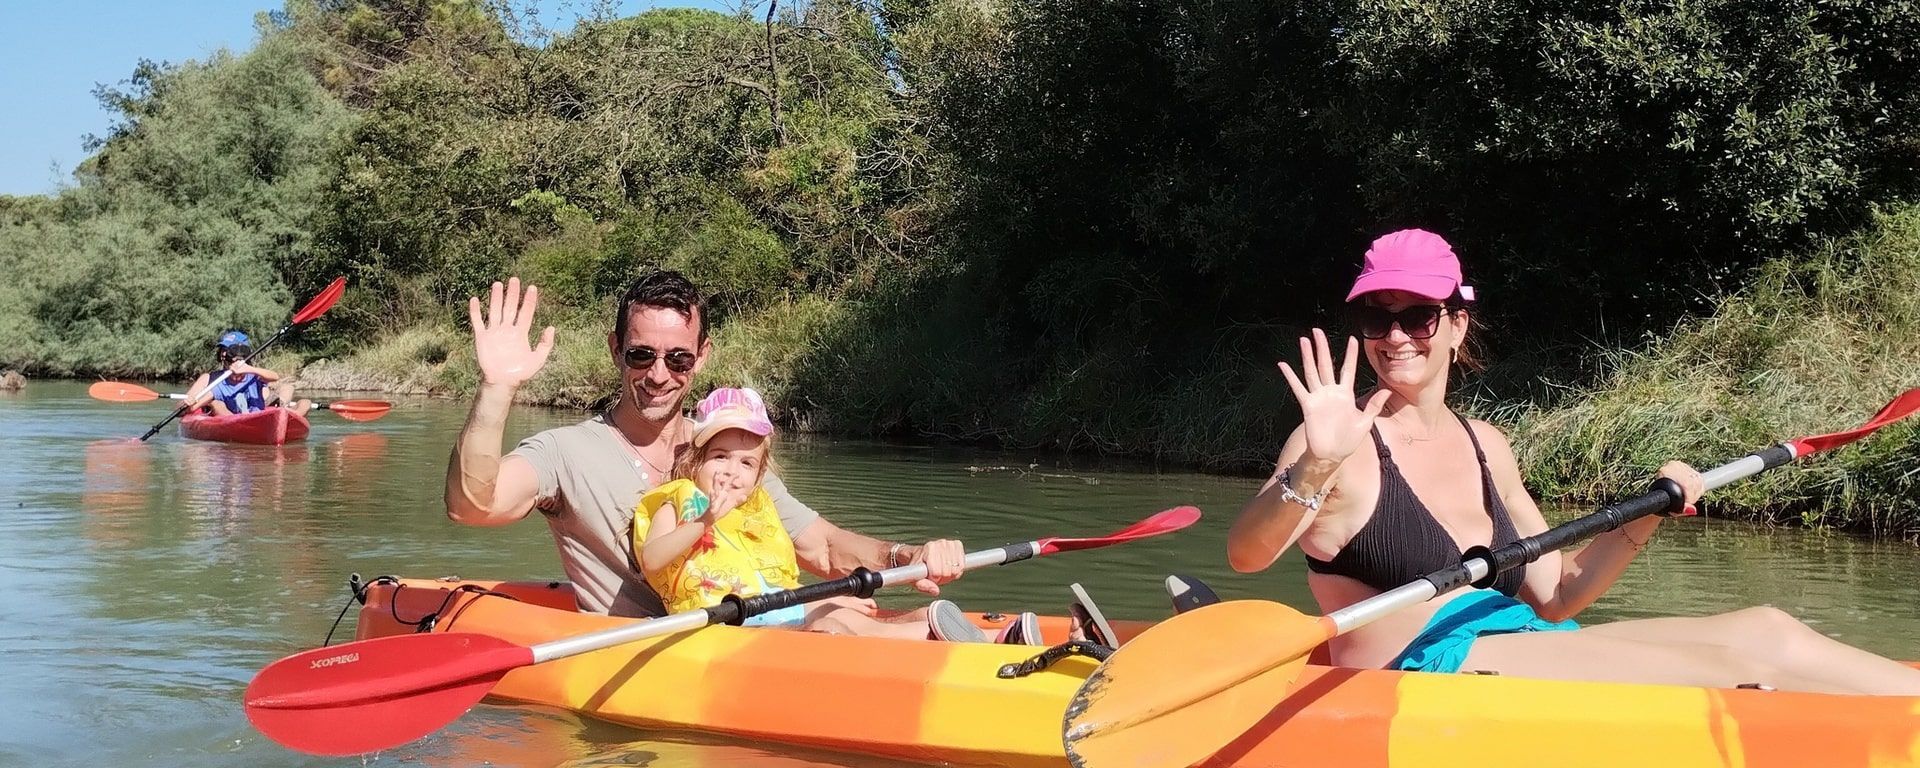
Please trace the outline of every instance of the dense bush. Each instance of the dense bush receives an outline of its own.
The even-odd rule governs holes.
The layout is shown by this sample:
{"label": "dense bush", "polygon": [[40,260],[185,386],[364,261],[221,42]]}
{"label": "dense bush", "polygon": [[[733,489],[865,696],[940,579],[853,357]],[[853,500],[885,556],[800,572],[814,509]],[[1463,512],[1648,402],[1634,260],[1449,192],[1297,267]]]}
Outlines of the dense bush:
{"label": "dense bush", "polygon": [[[1262,466],[1296,416],[1271,366],[1302,327],[1330,322],[1368,240],[1387,230],[1423,225],[1449,235],[1481,289],[1496,369],[1468,383],[1479,410],[1522,415],[1544,437],[1529,466],[1544,487],[1577,496],[1615,478],[1591,462],[1642,470],[1646,451],[1699,451],[1842,411],[1809,391],[1795,408],[1757,409],[1761,388],[1674,376],[1662,361],[1711,339],[1747,356],[1708,367],[1734,383],[1799,369],[1789,353],[1817,340],[1780,319],[1794,312],[1862,313],[1911,336],[1881,284],[1912,291],[1915,274],[1855,270],[1839,253],[1898,250],[1908,213],[1874,221],[1868,212],[1911,198],[1920,164],[1920,0],[1633,1],[1620,3],[1358,0],[1279,4],[1249,0],[798,0],[726,14],[685,8],[593,17],[558,33],[529,24],[538,9],[482,0],[287,0],[249,53],[138,67],[127,84],[98,94],[121,118],[68,189],[53,198],[0,198],[0,305],[0,364],[58,373],[171,373],[199,365],[210,333],[230,324],[265,331],[334,274],[351,278],[347,298],[295,345],[315,382],[455,393],[474,381],[463,338],[464,298],[510,272],[540,283],[563,342],[552,368],[522,396],[583,407],[604,400],[612,377],[602,340],[611,298],[641,269],[675,267],[710,290],[726,347],[711,382],[753,382],[776,394],[786,413],[820,428],[1132,453],[1221,469]],[[1846,522],[1871,521],[1908,481],[1877,471],[1780,496],[1794,510],[1837,502]],[[1831,349],[1910,362],[1913,349],[1821,335]],[[1841,308],[1811,275],[1833,274],[1881,299]],[[1691,414],[1677,433],[1640,418],[1664,408]],[[1736,316],[1772,335],[1724,338]],[[1826,245],[1878,227],[1881,245]],[[1697,413],[1752,421],[1738,430]]]}
{"label": "dense bush", "polygon": [[16,213],[0,220],[0,268],[12,277],[0,291],[0,362],[46,373],[186,373],[210,363],[211,340],[221,329],[235,326],[266,334],[286,321],[294,303],[288,287],[317,290],[319,282],[303,279],[315,245],[310,221],[352,115],[308,76],[301,48],[290,39],[270,37],[244,56],[219,54],[202,63],[140,65],[124,90],[102,89],[101,99],[122,117],[78,172],[81,183],[54,201],[8,208]]}

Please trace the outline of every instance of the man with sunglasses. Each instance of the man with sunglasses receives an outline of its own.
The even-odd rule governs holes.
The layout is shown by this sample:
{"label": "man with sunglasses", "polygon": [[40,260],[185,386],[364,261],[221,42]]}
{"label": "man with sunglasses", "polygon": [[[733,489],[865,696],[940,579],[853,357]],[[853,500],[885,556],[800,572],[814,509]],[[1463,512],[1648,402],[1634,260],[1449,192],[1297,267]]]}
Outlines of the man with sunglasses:
{"label": "man with sunglasses", "polygon": [[[693,437],[682,407],[693,377],[703,368],[711,349],[698,289],[679,274],[662,270],[637,279],[622,297],[607,348],[622,371],[620,397],[608,411],[580,423],[537,433],[503,457],[501,453],[506,417],[518,387],[542,369],[553,346],[555,329],[547,326],[537,344],[528,344],[539,290],[512,277],[504,286],[494,282],[484,316],[479,298],[469,299],[481,385],[449,462],[445,498],[448,517],[465,525],[504,525],[524,518],[537,507],[546,518],[582,611],[627,616],[662,616],[663,605],[634,566],[628,533],[636,504],[645,491],[670,480],[677,453]],[[885,542],[839,528],[793,498],[779,478],[769,473],[763,483],[793,541],[800,565],[821,577],[837,577],[863,566],[875,570],[924,561],[931,575],[915,586],[930,595],[960,574],[964,550],[957,540],[938,540],[919,545]]]}

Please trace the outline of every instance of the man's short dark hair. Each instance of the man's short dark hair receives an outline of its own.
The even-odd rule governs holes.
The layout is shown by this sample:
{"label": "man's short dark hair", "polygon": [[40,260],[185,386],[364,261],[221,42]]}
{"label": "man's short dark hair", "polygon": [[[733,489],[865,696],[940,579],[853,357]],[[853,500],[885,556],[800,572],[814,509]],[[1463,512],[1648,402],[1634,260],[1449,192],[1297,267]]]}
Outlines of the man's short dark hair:
{"label": "man's short dark hair", "polygon": [[631,309],[635,307],[648,307],[669,309],[698,324],[698,338],[703,343],[707,338],[706,314],[700,294],[692,282],[679,273],[671,270],[657,270],[640,277],[628,286],[618,306],[615,330],[616,337],[624,343]]}

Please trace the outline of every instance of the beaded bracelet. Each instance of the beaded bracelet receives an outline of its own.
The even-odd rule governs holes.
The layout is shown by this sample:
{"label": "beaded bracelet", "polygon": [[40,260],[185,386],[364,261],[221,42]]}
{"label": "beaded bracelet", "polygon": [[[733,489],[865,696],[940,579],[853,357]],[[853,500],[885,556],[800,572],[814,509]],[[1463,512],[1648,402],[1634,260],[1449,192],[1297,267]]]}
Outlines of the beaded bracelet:
{"label": "beaded bracelet", "polygon": [[1323,488],[1311,497],[1301,496],[1291,486],[1291,472],[1296,464],[1291,464],[1275,476],[1279,479],[1282,502],[1290,502],[1297,503],[1314,513],[1318,513],[1324,500],[1331,488]]}

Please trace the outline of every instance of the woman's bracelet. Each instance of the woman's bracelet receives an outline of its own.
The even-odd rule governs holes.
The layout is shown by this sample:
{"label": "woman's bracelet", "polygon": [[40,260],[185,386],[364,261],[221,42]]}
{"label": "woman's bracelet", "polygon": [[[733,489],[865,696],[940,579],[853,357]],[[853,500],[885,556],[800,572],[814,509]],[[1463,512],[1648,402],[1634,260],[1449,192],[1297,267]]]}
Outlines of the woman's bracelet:
{"label": "woman's bracelet", "polygon": [[1624,527],[1617,529],[1617,531],[1620,535],[1634,550],[1637,553],[1644,550],[1651,540],[1651,535],[1646,542],[1637,542],[1629,535]]}
{"label": "woman's bracelet", "polygon": [[896,542],[890,545],[888,552],[888,569],[901,567],[898,556],[900,552],[906,545],[902,543]]}
{"label": "woman's bracelet", "polygon": [[1315,514],[1319,512],[1321,506],[1331,489],[1327,488],[1322,488],[1311,497],[1303,496],[1294,490],[1291,483],[1291,471],[1298,463],[1289,465],[1276,476],[1279,481],[1282,502],[1291,502],[1299,504]]}

